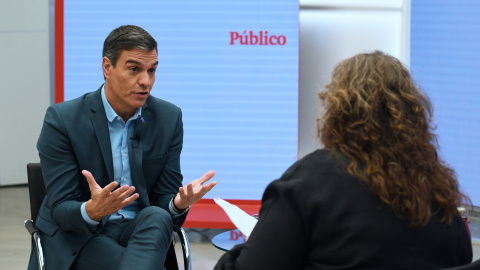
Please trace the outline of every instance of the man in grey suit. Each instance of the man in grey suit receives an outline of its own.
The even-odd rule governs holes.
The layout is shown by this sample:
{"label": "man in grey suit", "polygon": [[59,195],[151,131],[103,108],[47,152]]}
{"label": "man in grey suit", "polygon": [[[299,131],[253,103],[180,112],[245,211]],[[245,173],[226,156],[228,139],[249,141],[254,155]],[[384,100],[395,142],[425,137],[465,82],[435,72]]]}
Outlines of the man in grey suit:
{"label": "man in grey suit", "polygon": [[[47,269],[161,269],[163,265],[171,240],[173,225],[182,226],[190,205],[198,201],[215,186],[216,182],[205,183],[215,175],[210,171],[182,188],[182,175],[180,169],[180,156],[183,140],[183,128],[181,109],[166,101],[150,96],[158,63],[156,41],[141,27],[126,25],[113,30],[104,42],[102,65],[106,83],[96,91],[88,93],[76,99],[50,106],[46,113],[42,130],[37,144],[46,188],[46,195],[35,223],[42,236]],[[36,252],[33,248],[29,268],[36,269]]]}

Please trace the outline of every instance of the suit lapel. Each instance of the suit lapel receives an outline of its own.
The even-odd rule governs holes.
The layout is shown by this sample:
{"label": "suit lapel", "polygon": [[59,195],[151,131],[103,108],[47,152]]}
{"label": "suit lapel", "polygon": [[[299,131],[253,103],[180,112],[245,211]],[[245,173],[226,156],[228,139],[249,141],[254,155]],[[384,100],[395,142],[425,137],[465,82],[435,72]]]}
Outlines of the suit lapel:
{"label": "suit lapel", "polygon": [[114,179],[113,166],[113,162],[111,146],[107,120],[104,107],[103,106],[101,98],[101,94],[100,89],[92,96],[91,103],[91,108],[93,113],[90,118],[95,131],[96,136],[103,158],[104,162],[106,166],[107,172],[109,179],[105,179],[104,185],[108,184],[110,181]]}
{"label": "suit lapel", "polygon": [[146,103],[142,109],[142,113],[141,117],[135,120],[134,125],[134,131],[135,137],[140,138],[136,140],[133,140],[129,147],[131,170],[132,182],[139,194],[141,195],[138,200],[143,207],[149,206],[148,192],[145,181],[143,171],[143,149],[142,144],[144,140],[146,134],[147,126],[149,123],[150,118],[150,114],[146,108]]}

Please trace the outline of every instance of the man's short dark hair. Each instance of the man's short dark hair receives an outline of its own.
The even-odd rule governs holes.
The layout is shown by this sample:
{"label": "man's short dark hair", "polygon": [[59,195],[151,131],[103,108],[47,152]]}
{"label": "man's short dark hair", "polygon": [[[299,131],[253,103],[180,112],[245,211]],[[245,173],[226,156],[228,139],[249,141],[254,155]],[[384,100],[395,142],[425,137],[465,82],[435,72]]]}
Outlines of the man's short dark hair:
{"label": "man's short dark hair", "polygon": [[133,25],[123,25],[113,30],[108,36],[105,40],[103,48],[103,57],[107,57],[111,62],[113,66],[116,66],[117,61],[120,54],[123,50],[139,49],[151,52],[149,51],[155,50],[158,54],[157,47],[157,43],[155,40],[147,31],[140,27]]}

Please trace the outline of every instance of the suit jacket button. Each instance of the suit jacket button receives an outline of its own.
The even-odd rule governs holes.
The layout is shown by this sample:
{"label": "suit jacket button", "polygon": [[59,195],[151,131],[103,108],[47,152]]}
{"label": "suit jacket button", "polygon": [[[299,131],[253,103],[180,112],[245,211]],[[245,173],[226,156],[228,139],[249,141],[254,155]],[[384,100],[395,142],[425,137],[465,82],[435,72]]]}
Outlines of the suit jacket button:
{"label": "suit jacket button", "polygon": [[72,255],[76,255],[77,252],[74,248],[72,251]]}

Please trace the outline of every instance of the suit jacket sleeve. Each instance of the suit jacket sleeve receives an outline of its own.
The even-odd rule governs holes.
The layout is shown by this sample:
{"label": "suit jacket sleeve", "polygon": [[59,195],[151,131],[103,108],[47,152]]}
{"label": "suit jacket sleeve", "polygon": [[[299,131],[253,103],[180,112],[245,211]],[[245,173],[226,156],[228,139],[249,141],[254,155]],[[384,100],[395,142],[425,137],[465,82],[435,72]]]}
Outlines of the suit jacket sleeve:
{"label": "suit jacket sleeve", "polygon": [[86,224],[83,219],[80,212],[80,206],[82,202],[88,200],[81,191],[88,187],[85,180],[81,178],[77,160],[71,143],[64,124],[62,116],[59,112],[57,107],[51,105],[46,113],[41,133],[37,144],[47,193],[42,211],[48,211],[51,213],[43,213],[42,217],[47,219],[52,218],[59,227],[65,231],[89,232],[90,228]]}

